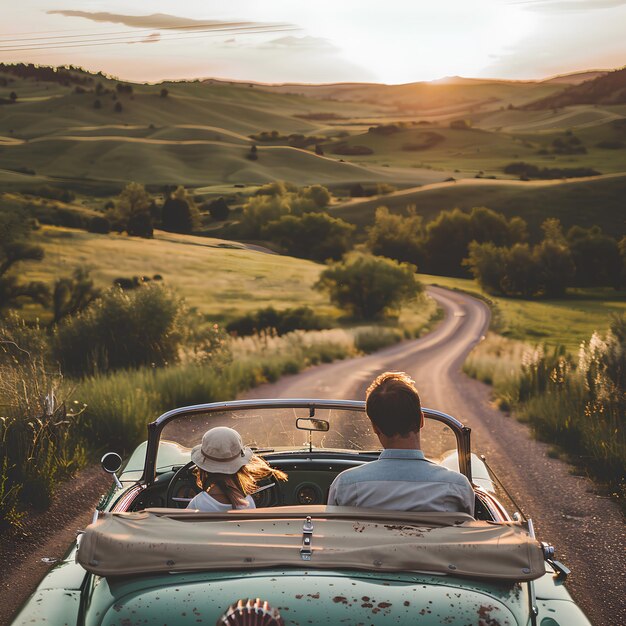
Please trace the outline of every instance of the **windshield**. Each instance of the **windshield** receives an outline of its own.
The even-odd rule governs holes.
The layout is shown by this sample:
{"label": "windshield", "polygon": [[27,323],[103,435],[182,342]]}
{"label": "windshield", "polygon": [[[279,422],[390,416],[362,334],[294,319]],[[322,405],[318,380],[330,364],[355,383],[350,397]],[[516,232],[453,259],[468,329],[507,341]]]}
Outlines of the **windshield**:
{"label": "windshield", "polygon": [[[372,429],[369,419],[363,410],[316,408],[312,417],[309,408],[282,407],[278,408],[239,408],[225,411],[182,414],[166,424],[161,433],[160,441],[173,443],[186,450],[200,443],[202,436],[208,429],[218,426],[227,426],[239,431],[245,444],[260,452],[290,450],[323,449],[327,450],[338,449],[356,452],[381,450],[381,444]],[[455,434],[449,426],[427,417],[421,433],[421,445],[427,458],[438,461],[457,449]],[[308,431],[297,427],[297,420],[301,419],[300,426],[309,424],[309,417],[328,422],[328,431]],[[170,454],[165,450],[171,446],[160,446],[157,458],[157,470],[169,464]]]}

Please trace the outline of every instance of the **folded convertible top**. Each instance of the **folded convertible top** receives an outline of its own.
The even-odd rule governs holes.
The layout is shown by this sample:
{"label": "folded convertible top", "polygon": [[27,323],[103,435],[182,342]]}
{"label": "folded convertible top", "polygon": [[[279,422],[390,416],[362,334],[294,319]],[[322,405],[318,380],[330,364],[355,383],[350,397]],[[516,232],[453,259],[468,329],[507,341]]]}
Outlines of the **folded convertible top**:
{"label": "folded convertible top", "polygon": [[[506,524],[478,521],[463,513],[405,513],[345,507],[309,506],[232,511],[225,513],[202,513],[180,510],[156,509],[132,513],[105,513],[84,531],[76,559],[88,571],[106,577],[166,572],[252,569],[282,567],[362,570],[388,572],[402,571],[457,576],[498,581],[526,581],[538,578],[546,572],[542,548],[517,522]],[[311,529],[306,522],[307,516],[311,517]]]}

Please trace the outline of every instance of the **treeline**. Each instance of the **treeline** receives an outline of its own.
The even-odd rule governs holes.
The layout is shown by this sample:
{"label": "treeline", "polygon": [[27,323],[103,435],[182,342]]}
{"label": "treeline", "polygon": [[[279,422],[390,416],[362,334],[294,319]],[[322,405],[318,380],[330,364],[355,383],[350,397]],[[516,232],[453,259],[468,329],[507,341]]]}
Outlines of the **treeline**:
{"label": "treeline", "polygon": [[81,68],[73,66],[61,67],[57,67],[41,66],[33,64],[18,63],[14,64],[0,63],[0,73],[12,75],[23,79],[27,79],[31,78],[39,81],[48,82],[55,82],[64,86],[77,85],[91,85],[94,81],[93,76],[75,72],[85,72]]}
{"label": "treeline", "polygon": [[472,276],[488,291],[495,294],[524,297],[561,296],[567,287],[582,287],[605,286],[617,289],[626,284],[626,236],[618,240],[606,234],[597,226],[587,229],[575,225],[564,234],[559,221],[555,219],[547,219],[543,224],[544,239],[535,245],[528,243],[527,223],[520,217],[507,218],[501,214],[486,208],[474,208],[469,213],[457,209],[442,212],[426,225],[412,207],[404,214],[392,214],[385,206],[376,210],[375,222],[367,231],[367,246],[373,253],[417,265],[423,272],[441,275],[461,277]]}
{"label": "treeline", "polygon": [[301,188],[286,182],[274,182],[262,186],[243,206],[240,222],[227,232],[231,238],[265,240],[273,242],[283,251],[291,255],[323,262],[328,259],[338,260],[353,247],[354,226],[342,220],[329,215],[327,209],[332,197],[326,186],[314,185]]}

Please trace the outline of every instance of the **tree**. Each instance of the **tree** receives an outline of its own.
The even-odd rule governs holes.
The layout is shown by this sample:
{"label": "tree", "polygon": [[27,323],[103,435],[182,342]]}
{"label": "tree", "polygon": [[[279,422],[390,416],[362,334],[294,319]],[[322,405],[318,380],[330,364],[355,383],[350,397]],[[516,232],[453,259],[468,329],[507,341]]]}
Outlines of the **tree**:
{"label": "tree", "polygon": [[249,153],[245,156],[250,160],[255,161],[258,159],[257,148],[255,144],[253,144],[250,149]]}
{"label": "tree", "polygon": [[426,260],[423,269],[438,274],[454,276],[465,276],[462,266],[463,259],[467,257],[470,242],[491,242],[498,246],[505,246],[524,241],[526,237],[526,223],[520,218],[513,218],[508,221],[503,215],[485,207],[476,207],[468,214],[458,209],[443,211],[426,226]]}
{"label": "tree", "polygon": [[541,271],[536,258],[530,248],[528,244],[518,244],[509,249],[505,261],[505,274],[502,280],[502,289],[505,294],[515,296],[520,296],[524,298],[530,298],[535,295],[540,291],[541,283]]}
{"label": "tree", "polygon": [[622,261],[617,241],[604,233],[597,225],[587,229],[574,225],[567,233],[567,238],[576,270],[573,285],[581,287],[608,286],[619,287]]}
{"label": "tree", "polygon": [[36,281],[26,283],[20,282],[16,276],[9,274],[15,265],[21,261],[34,260],[39,261],[43,259],[44,253],[43,248],[28,241],[31,231],[31,227],[25,216],[17,212],[0,212],[0,312],[10,308],[18,308],[25,299],[32,300],[41,304],[46,304],[50,294],[44,283]]}
{"label": "tree", "polygon": [[122,103],[118,101],[114,106],[114,111],[117,113],[121,113],[123,109]]}
{"label": "tree", "polygon": [[496,247],[492,242],[479,243],[475,241],[470,243],[468,257],[463,261],[464,265],[468,267],[472,275],[483,289],[489,293],[496,294],[503,294],[503,289],[502,285],[505,274],[505,269],[507,254],[507,249],[500,247]]}
{"label": "tree", "polygon": [[96,109],[100,109],[102,108],[102,104],[100,100],[98,99],[96,99],[93,103],[93,108]]}
{"label": "tree", "polygon": [[167,88],[162,88],[160,91],[160,97],[162,98],[166,98],[169,94],[169,92]]}
{"label": "tree", "polygon": [[352,253],[339,262],[333,264],[323,271],[314,288],[328,293],[332,302],[357,318],[370,320],[382,316],[400,308],[402,304],[416,297],[422,290],[422,286],[415,277],[416,267],[406,263],[399,263],[393,260],[362,253]]}
{"label": "tree", "polygon": [[89,276],[89,272],[82,268],[77,268],[74,272],[72,277],[58,279],[55,284],[52,296],[53,310],[53,316],[52,325],[58,324],[63,318],[74,315],[85,308],[101,294],[95,287],[93,281]]}
{"label": "tree", "polygon": [[571,284],[575,272],[575,268],[570,251],[566,244],[550,239],[545,239],[543,242],[534,248],[533,255],[539,268],[541,289],[544,296],[549,297],[559,297],[563,295],[567,287]]}
{"label": "tree", "polygon": [[171,232],[184,233],[191,233],[199,221],[199,212],[192,197],[188,195],[183,186],[179,186],[166,200],[163,205],[161,217],[163,229]]}
{"label": "tree", "polygon": [[381,206],[376,209],[374,225],[367,229],[368,237],[367,243],[368,247],[373,254],[395,259],[399,261],[409,262],[419,266],[422,262],[424,257],[424,233],[422,221],[422,216],[416,214],[414,207],[408,207],[406,216],[390,213],[387,207]]}
{"label": "tree", "polygon": [[214,221],[222,221],[227,220],[229,216],[230,210],[227,203],[223,197],[222,197],[209,203],[203,208],[210,213],[211,217]]}
{"label": "tree", "polygon": [[18,97],[16,92],[14,91],[12,91],[9,96],[10,100],[13,102],[15,102],[16,101]]}
{"label": "tree", "polygon": [[346,252],[352,248],[352,235],[356,227],[338,218],[332,217],[325,213],[306,213],[302,216],[286,215],[277,220],[269,222],[262,230],[262,236],[276,243],[294,256],[320,261],[330,259],[337,260]]}
{"label": "tree", "polygon": [[150,212],[152,204],[152,199],[142,184],[131,182],[125,187],[116,200],[114,209],[109,214],[113,222],[119,224],[122,230],[126,230],[129,235],[145,237],[152,237],[153,228],[152,225],[152,218]]}

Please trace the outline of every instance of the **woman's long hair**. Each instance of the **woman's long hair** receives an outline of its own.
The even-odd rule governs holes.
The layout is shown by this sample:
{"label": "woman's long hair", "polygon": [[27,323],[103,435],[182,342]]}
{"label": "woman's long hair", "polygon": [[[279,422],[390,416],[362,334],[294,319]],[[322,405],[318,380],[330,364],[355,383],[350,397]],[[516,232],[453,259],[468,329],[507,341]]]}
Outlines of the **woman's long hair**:
{"label": "woman's long hair", "polygon": [[287,481],[287,474],[270,466],[263,458],[253,455],[248,463],[235,473],[229,474],[209,473],[199,467],[195,467],[196,483],[200,489],[208,492],[213,485],[217,485],[228,499],[233,508],[241,508],[247,505],[246,497],[256,490],[258,481],[269,476],[282,481]]}

